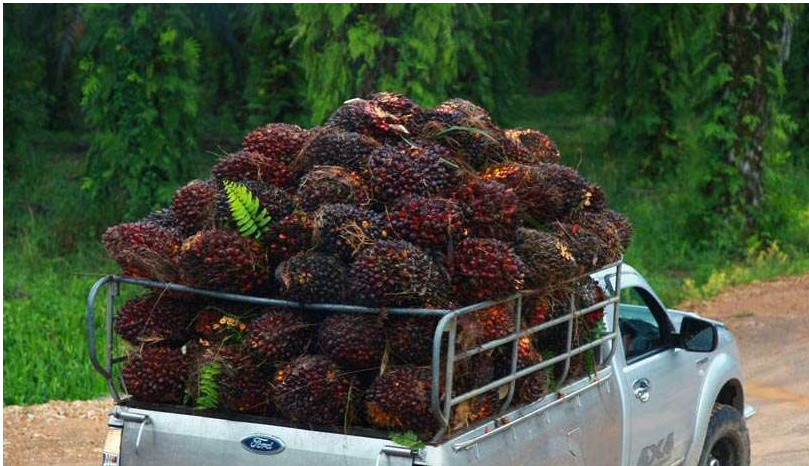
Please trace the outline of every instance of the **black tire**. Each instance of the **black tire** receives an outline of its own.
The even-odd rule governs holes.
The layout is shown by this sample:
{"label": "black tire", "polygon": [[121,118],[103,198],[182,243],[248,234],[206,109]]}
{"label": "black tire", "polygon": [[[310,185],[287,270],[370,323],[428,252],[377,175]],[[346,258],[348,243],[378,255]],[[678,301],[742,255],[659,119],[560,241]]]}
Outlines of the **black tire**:
{"label": "black tire", "polygon": [[707,431],[702,453],[699,462],[699,466],[718,466],[733,466],[750,466],[750,443],[749,436],[745,421],[741,413],[732,406],[716,404],[714,407]]}

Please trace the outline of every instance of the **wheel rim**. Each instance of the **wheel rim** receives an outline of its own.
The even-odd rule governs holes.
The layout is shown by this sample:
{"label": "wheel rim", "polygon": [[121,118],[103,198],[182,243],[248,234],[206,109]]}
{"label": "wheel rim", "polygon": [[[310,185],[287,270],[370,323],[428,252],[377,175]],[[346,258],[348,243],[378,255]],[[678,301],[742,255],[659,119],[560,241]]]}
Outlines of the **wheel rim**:
{"label": "wheel rim", "polygon": [[708,466],[738,466],[738,451],[734,441],[728,437],[723,437],[716,442],[712,448],[709,457]]}

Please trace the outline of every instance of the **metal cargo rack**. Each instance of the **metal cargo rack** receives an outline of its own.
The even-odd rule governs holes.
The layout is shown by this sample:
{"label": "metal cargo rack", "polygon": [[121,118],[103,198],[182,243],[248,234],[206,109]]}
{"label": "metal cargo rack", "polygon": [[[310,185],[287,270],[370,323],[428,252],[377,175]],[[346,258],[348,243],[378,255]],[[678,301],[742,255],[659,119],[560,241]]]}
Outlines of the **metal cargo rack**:
{"label": "metal cargo rack", "polygon": [[[380,308],[340,304],[302,304],[297,302],[198,289],[182,285],[115,275],[104,276],[93,284],[88,296],[86,312],[89,357],[94,368],[103,376],[116,403],[121,403],[121,396],[113,375],[113,367],[127,358],[114,355],[115,339],[113,324],[115,305],[122,284],[160,290],[168,290],[229,301],[262,306],[295,308],[329,312],[378,314],[383,311],[394,315],[427,316],[439,318],[433,337],[431,369],[433,381],[443,381],[443,400],[439,383],[433,383],[431,391],[431,411],[441,426],[432,441],[437,443],[451,430],[452,408],[477,396],[507,385],[509,390],[498,412],[501,417],[512,404],[517,381],[540,370],[551,368],[557,364],[564,364],[561,378],[555,381],[557,387],[564,387],[569,371],[571,358],[610,342],[609,351],[598,358],[601,365],[612,358],[618,342],[618,312],[620,293],[613,290],[613,296],[583,308],[577,306],[575,294],[569,292],[569,312],[561,316],[531,327],[522,328],[522,308],[524,299],[533,296],[542,295],[606,270],[615,269],[615,290],[620,290],[622,259],[608,265],[555,284],[552,288],[519,291],[501,299],[485,301],[456,309]],[[514,313],[514,331],[504,337],[482,343],[456,352],[456,341],[459,317],[500,305],[511,305]],[[473,356],[510,343],[512,347],[509,374],[482,386],[456,394],[453,390],[453,374],[457,363]],[[566,351],[518,370],[519,339],[560,325],[566,325]],[[576,318],[604,308],[610,304],[614,305],[611,325],[605,333],[592,341],[573,347],[572,342]],[[533,403],[536,407],[517,419],[495,419],[495,428],[472,440],[452,447],[464,448],[524,420],[539,414],[559,402],[563,402],[566,397],[561,397],[552,402],[543,404],[544,398]],[[95,306],[98,295],[103,287],[107,287],[105,322],[105,358],[103,364],[99,361],[96,347]],[[606,378],[597,379],[575,392],[579,393],[598,386]]]}

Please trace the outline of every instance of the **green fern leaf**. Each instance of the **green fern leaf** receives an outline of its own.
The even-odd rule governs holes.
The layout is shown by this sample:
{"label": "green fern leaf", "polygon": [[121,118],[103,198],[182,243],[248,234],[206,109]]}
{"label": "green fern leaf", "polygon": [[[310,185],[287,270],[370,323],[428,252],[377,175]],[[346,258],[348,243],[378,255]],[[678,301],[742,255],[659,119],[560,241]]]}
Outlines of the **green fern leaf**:
{"label": "green fern leaf", "polygon": [[235,222],[240,233],[244,236],[249,237],[259,238],[269,229],[269,225],[272,219],[266,209],[260,206],[259,199],[243,184],[225,180],[224,185],[232,217]]}
{"label": "green fern leaf", "polygon": [[217,408],[219,399],[219,388],[218,379],[222,368],[218,362],[213,362],[200,368],[198,379],[198,395],[196,401],[196,409],[211,410]]}

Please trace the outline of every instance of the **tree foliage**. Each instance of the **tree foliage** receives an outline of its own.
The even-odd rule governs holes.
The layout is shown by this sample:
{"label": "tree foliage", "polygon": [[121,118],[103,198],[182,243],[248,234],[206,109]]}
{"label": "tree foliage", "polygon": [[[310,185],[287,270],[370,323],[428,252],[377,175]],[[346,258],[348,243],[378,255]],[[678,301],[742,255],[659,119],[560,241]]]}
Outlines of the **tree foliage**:
{"label": "tree foliage", "polygon": [[89,37],[88,50],[80,65],[84,77],[82,106],[92,131],[85,187],[94,201],[111,201],[113,206],[123,209],[130,216],[141,214],[160,203],[168,200],[178,184],[188,177],[191,160],[196,150],[199,95],[199,44],[184,32],[191,28],[183,6],[164,7],[155,5],[93,5],[85,7]]}

